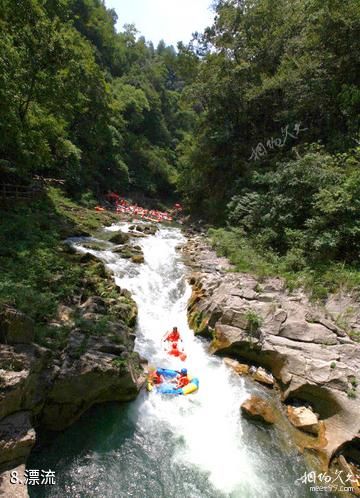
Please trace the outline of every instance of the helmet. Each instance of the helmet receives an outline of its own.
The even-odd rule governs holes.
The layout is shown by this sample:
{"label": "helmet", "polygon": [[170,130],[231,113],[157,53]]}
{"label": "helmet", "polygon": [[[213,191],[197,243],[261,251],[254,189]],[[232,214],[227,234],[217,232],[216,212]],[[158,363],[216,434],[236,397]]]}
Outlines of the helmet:
{"label": "helmet", "polygon": [[183,375],[187,375],[187,369],[186,368],[182,368],[181,370],[181,374]]}
{"label": "helmet", "polygon": [[161,375],[161,371],[160,370],[156,370],[156,373],[157,375]]}
{"label": "helmet", "polygon": [[173,331],[177,331],[177,327],[175,325],[173,328]]}

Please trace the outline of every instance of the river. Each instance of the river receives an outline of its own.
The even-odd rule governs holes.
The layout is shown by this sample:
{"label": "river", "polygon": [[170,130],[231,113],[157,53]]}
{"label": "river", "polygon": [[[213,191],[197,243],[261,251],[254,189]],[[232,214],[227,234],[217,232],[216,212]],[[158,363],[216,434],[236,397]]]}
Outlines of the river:
{"label": "river", "polygon": [[269,497],[304,498],[311,495],[306,486],[295,485],[295,481],[303,475],[306,469],[303,460],[292,443],[275,428],[267,428],[255,425],[241,417],[239,407],[250,393],[262,389],[234,374],[220,359],[208,355],[206,341],[195,337],[188,327],[186,309],[191,290],[186,280],[187,269],[177,248],[186,240],[177,228],[162,228],[154,235],[137,241],[144,251],[145,263],[139,266],[109,251],[91,251],[103,259],[114,274],[118,285],[131,291],[139,309],[137,328],[136,350],[154,366],[181,367],[178,359],[169,360],[161,345],[161,339],[165,331],[177,326],[183,338],[187,355],[186,368],[201,380],[198,393],[183,397],[168,397],[142,392],[134,402],[124,404],[112,403],[94,407],[69,429],[56,435],[42,435],[39,446],[32,453],[27,465],[28,469],[52,469],[56,475],[56,485],[43,487],[29,487],[30,497],[81,498],[85,497],[184,498],[246,498]]}

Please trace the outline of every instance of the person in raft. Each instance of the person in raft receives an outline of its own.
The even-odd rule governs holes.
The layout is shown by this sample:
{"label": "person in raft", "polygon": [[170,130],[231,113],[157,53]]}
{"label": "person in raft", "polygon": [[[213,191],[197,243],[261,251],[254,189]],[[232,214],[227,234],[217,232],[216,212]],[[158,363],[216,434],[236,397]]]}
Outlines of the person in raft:
{"label": "person in raft", "polygon": [[164,337],[163,341],[176,342],[180,340],[181,340],[180,335],[178,331],[177,327],[173,327],[173,330],[170,332],[166,333],[165,337]]}
{"label": "person in raft", "polygon": [[157,370],[152,374],[152,378],[151,379],[153,384],[156,385],[160,384],[162,383],[164,379],[163,378],[158,370]]}
{"label": "person in raft", "polygon": [[186,368],[182,368],[177,378],[177,386],[175,387],[179,388],[177,389],[185,387],[190,381],[188,377],[188,373]]}
{"label": "person in raft", "polygon": [[168,354],[172,356],[177,357],[182,361],[185,361],[187,357],[187,356],[184,352],[184,350],[179,351],[178,344],[177,342],[172,342],[171,345],[170,349],[168,350]]}

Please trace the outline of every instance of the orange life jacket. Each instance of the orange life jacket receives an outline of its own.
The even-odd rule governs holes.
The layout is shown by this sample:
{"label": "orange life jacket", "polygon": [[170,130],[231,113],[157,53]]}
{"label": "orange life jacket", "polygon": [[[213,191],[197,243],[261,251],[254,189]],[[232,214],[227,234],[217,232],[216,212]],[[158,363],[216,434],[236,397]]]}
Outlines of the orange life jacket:
{"label": "orange life jacket", "polygon": [[177,387],[180,388],[185,387],[190,382],[188,377],[186,376],[180,376],[180,379],[179,377]]}
{"label": "orange life jacket", "polygon": [[173,348],[175,349],[171,349],[169,352],[169,355],[176,356],[174,357],[179,357],[181,353],[180,352],[177,348]]}
{"label": "orange life jacket", "polygon": [[169,333],[165,339],[167,341],[169,341],[174,342],[179,340],[180,339],[180,335],[178,331],[173,331]]}

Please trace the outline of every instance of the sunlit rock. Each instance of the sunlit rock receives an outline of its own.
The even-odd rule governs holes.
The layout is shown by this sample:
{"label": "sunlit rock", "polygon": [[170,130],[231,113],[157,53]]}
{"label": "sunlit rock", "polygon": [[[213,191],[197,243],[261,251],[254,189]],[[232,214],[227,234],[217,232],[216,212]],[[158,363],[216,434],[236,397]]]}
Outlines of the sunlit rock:
{"label": "sunlit rock", "polygon": [[287,406],[287,414],[290,421],[295,427],[311,434],[318,435],[319,431],[319,421],[317,416],[311,409],[304,407],[299,407]]}
{"label": "sunlit rock", "polygon": [[260,397],[254,395],[247,399],[241,406],[241,410],[244,416],[252,420],[264,422],[268,424],[274,424],[276,420],[273,410],[270,404],[264,399]]}

